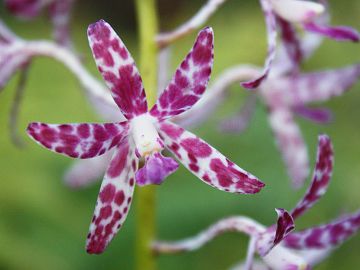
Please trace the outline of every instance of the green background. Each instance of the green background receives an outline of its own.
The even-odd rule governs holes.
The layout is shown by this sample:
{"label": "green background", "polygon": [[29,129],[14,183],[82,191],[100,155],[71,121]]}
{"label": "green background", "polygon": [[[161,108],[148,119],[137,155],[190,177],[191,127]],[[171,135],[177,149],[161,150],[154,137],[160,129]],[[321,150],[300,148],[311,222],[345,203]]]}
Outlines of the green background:
{"label": "green background", "polygon": [[[52,153],[38,146],[26,137],[24,130],[30,121],[57,123],[101,121],[93,112],[76,80],[66,68],[52,59],[40,58],[33,61],[21,111],[19,130],[26,143],[25,149],[18,149],[9,141],[8,118],[17,78],[13,78],[0,97],[0,269],[132,269],[134,265],[134,234],[135,211],[131,211],[125,225],[102,256],[90,256],[85,251],[84,245],[100,182],[84,190],[71,190],[62,183],[63,172],[73,163],[71,159]],[[274,207],[292,208],[305,191],[292,190],[268,123],[264,106],[260,102],[250,126],[243,134],[222,134],[216,129],[220,120],[238,110],[248,93],[236,84],[231,88],[230,96],[217,112],[203,125],[193,131],[242,167],[253,173],[266,182],[267,186],[262,192],[253,196],[226,194],[204,184],[182,167],[163,184],[157,188],[157,213],[158,235],[161,239],[178,239],[193,235],[219,219],[231,215],[246,215],[270,226],[275,220]],[[330,125],[318,125],[302,119],[297,119],[307,143],[312,165],[315,158],[317,136],[320,132],[329,134],[335,146],[335,168],[332,182],[326,195],[314,208],[295,223],[299,229],[326,222],[345,212],[354,211],[360,207],[360,142],[360,84],[356,84],[347,94],[323,104],[334,111],[335,119]],[[266,48],[264,21],[257,1],[242,1],[230,0],[206,23],[215,29],[215,62],[212,80],[224,69],[236,64],[245,63],[263,64]],[[136,59],[138,54],[136,28],[132,1],[79,1],[75,7],[72,32],[76,47],[85,57],[85,63],[95,76],[99,77],[87,44],[86,29],[88,24],[102,18],[111,23]],[[240,234],[230,233],[218,238],[200,250],[192,253],[159,257],[160,269],[225,269],[244,259],[248,238]],[[321,48],[303,67],[307,71],[325,68],[334,68],[357,62],[360,58],[360,48],[358,44],[344,43],[326,40]],[[159,2],[159,13],[162,30],[169,30],[190,17],[205,1],[163,1]],[[316,269],[358,269],[360,240],[359,234],[343,245]],[[14,19],[1,8],[2,17],[21,37],[32,39],[50,37],[50,24],[44,16],[31,22],[22,22]],[[331,2],[333,24],[350,25],[360,29],[360,2],[356,0],[340,1]],[[176,66],[192,45],[195,33],[179,41],[173,48],[172,68]]]}

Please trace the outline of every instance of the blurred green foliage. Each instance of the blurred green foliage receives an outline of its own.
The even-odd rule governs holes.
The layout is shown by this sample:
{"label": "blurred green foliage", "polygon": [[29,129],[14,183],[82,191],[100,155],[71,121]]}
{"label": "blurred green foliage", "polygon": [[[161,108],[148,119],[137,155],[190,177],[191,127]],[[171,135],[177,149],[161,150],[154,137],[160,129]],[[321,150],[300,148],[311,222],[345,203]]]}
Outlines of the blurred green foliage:
{"label": "blurred green foliage", "polygon": [[[124,227],[102,256],[93,256],[86,254],[84,244],[100,182],[92,187],[82,190],[70,190],[62,182],[63,174],[73,160],[52,153],[38,146],[25,136],[24,131],[29,121],[39,121],[56,123],[100,121],[92,111],[75,78],[60,64],[51,59],[41,58],[33,61],[22,107],[19,129],[26,142],[25,149],[18,149],[11,142],[8,135],[8,115],[13,97],[17,78],[12,80],[0,97],[0,182],[0,269],[132,269],[134,262],[133,254],[134,238],[134,211],[131,211]],[[157,189],[157,206],[158,236],[162,239],[177,239],[193,235],[217,220],[228,215],[246,215],[266,224],[272,224],[275,220],[275,206],[290,209],[303,194],[304,190],[293,192],[267,122],[265,108],[259,104],[250,127],[242,134],[220,134],[217,129],[218,121],[237,110],[248,93],[237,85],[233,85],[226,103],[204,125],[194,131],[234,161],[264,180],[267,186],[261,193],[253,196],[241,196],[223,193],[203,184],[182,167]],[[297,118],[309,148],[310,158],[314,160],[318,133],[326,133],[330,135],[335,146],[335,168],[332,182],[326,196],[307,214],[297,222],[297,228],[303,228],[331,220],[339,215],[359,208],[360,172],[359,162],[360,158],[360,83],[345,95],[324,104],[332,109],[336,117],[332,124],[321,126]],[[238,63],[251,63],[262,65],[266,51],[264,21],[257,1],[241,1],[229,0],[208,22],[215,30],[215,65],[213,78],[225,68]],[[87,45],[86,30],[88,24],[100,18],[108,20],[121,36],[136,59],[137,53],[137,41],[132,1],[83,1],[78,2],[74,13],[73,34],[77,49],[84,54],[86,64],[94,74],[98,75]],[[232,233],[220,237],[199,251],[183,255],[159,257],[160,269],[226,269],[244,258],[248,239],[242,235]],[[360,60],[360,45],[327,41],[305,66],[305,70],[340,67]],[[162,29],[170,29],[191,16],[206,1],[175,1],[161,0],[160,5],[160,17]],[[360,245],[360,236],[358,234],[335,252],[316,269],[355,269],[360,263],[358,252]],[[339,1],[332,0],[331,5],[333,24],[347,24],[360,29],[360,2],[355,0]],[[1,11],[3,19],[22,37],[34,39],[49,37],[50,26],[46,18],[38,18],[34,22],[24,23],[13,19],[6,12]],[[174,56],[172,62],[174,68],[191,46],[195,33],[176,44],[173,49]]]}

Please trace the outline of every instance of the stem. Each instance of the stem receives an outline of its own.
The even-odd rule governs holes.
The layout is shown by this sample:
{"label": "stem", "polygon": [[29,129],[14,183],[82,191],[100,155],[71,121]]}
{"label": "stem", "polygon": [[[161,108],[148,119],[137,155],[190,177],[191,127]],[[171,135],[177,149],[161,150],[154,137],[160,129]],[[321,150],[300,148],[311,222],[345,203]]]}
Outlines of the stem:
{"label": "stem", "polygon": [[[139,67],[140,71],[146,91],[148,106],[150,107],[156,102],[157,94],[157,46],[155,39],[158,27],[156,7],[156,0],[136,0],[136,6],[140,40],[140,65]],[[155,221],[155,188],[152,186],[138,188],[136,196],[136,211],[137,215],[136,226],[136,235],[137,239],[136,244],[136,269],[141,270],[156,270],[156,262],[153,254],[150,248],[151,243],[154,239],[156,230]]]}

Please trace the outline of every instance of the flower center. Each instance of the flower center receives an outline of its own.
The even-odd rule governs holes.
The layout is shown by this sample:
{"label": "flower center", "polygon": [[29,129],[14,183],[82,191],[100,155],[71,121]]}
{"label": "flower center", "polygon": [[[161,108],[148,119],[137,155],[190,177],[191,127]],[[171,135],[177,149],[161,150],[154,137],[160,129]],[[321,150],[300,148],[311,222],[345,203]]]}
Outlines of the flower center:
{"label": "flower center", "polygon": [[131,120],[131,130],[136,146],[136,153],[138,157],[145,157],[155,152],[160,152],[163,148],[163,144],[153,123],[153,117],[148,114],[143,114],[136,117]]}

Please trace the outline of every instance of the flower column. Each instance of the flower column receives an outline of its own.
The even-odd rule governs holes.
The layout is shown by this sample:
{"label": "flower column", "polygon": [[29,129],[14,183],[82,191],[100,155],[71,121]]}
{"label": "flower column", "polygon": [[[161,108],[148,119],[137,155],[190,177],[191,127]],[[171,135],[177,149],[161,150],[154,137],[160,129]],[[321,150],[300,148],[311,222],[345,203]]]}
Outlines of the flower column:
{"label": "flower column", "polygon": [[[157,97],[157,45],[155,41],[155,37],[158,29],[158,25],[156,7],[156,0],[136,0],[136,5],[140,44],[140,63],[139,68],[142,75],[143,83],[147,91],[146,93],[148,105],[151,107],[155,102]],[[155,237],[155,187],[152,185],[137,190],[137,194],[136,211],[137,215],[136,226],[136,269],[141,270],[152,270],[156,269],[156,265],[154,257],[150,248],[151,243]]]}

